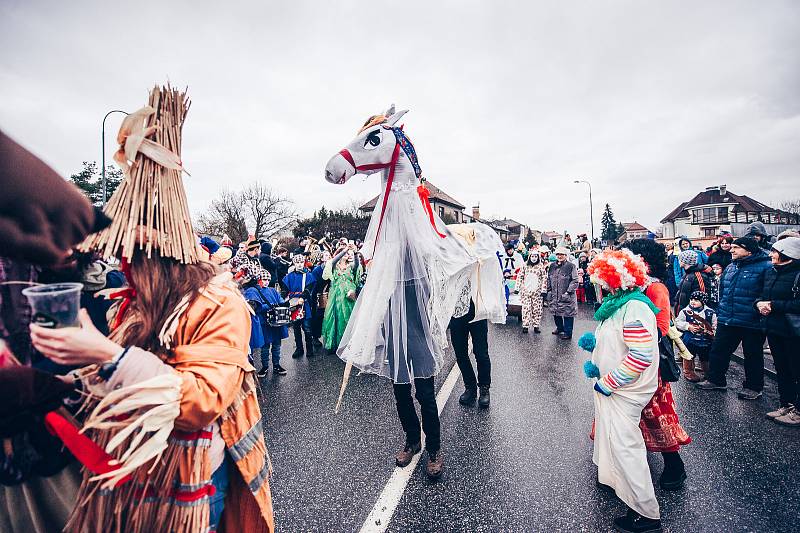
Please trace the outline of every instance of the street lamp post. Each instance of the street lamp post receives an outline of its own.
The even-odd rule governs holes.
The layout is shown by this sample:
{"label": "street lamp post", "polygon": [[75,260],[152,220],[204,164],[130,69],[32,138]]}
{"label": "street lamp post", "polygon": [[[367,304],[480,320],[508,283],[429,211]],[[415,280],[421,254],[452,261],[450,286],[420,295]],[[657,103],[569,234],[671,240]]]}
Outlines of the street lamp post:
{"label": "street lamp post", "polygon": [[589,190],[590,212],[591,238],[592,236],[592,246],[594,246],[595,236],[594,230],[593,215],[592,189],[591,185],[588,181],[582,180],[575,180],[574,183],[577,184],[584,183],[588,185]]}
{"label": "street lamp post", "polygon": [[107,200],[107,183],[106,174],[105,151],[105,124],[107,117],[114,113],[122,113],[128,116],[127,112],[120,110],[110,110],[104,117],[102,123],[101,135],[102,165],[101,169],[102,181],[102,206],[105,207]]}

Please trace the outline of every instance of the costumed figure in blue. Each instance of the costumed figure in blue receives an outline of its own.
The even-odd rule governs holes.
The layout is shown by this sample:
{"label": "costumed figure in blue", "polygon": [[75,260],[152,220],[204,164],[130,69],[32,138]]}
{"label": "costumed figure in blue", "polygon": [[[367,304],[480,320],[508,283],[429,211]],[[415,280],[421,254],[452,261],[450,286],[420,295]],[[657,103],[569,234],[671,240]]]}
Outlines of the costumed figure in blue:
{"label": "costumed figure in blue", "polygon": [[[312,319],[311,296],[315,289],[316,279],[306,265],[306,257],[301,252],[292,257],[292,266],[286,276],[281,281],[281,286],[290,302],[292,308],[302,305],[303,310],[302,317],[297,319],[293,324],[294,337],[296,348],[292,355],[293,358],[298,358],[304,355],[310,357],[315,355],[312,332]],[[305,337],[305,350],[303,344],[303,337]]]}
{"label": "costumed figure in blue", "polygon": [[271,274],[264,268],[258,273],[258,277],[255,283],[250,283],[242,293],[256,315],[252,323],[258,324],[262,332],[261,367],[257,375],[262,378],[267,376],[271,356],[274,375],[286,375],[287,371],[280,365],[281,347],[282,340],[288,337],[288,326],[273,326],[269,324],[268,313],[273,307],[285,305],[286,301],[275,288],[270,286]]}

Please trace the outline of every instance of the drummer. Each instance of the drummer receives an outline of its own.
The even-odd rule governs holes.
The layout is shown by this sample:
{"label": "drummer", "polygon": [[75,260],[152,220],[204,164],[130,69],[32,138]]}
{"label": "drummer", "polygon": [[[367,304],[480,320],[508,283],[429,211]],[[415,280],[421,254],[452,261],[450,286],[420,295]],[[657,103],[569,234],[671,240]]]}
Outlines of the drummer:
{"label": "drummer", "polygon": [[[293,358],[298,358],[304,355],[311,357],[315,355],[313,342],[312,325],[311,294],[315,291],[316,279],[306,266],[306,258],[304,254],[298,253],[293,256],[292,263],[288,273],[280,282],[281,287],[289,299],[291,304],[303,304],[303,316],[293,323],[294,338],[296,348],[292,355]],[[305,336],[305,350],[302,344]]]}
{"label": "drummer", "polygon": [[252,283],[248,284],[243,292],[245,298],[253,309],[255,313],[263,335],[263,341],[260,350],[261,368],[256,375],[260,378],[267,377],[271,354],[273,375],[286,375],[287,371],[280,365],[281,347],[281,341],[288,337],[288,327],[284,325],[271,325],[269,314],[275,307],[285,305],[286,301],[270,283],[271,275],[267,269],[261,269],[256,272]]}

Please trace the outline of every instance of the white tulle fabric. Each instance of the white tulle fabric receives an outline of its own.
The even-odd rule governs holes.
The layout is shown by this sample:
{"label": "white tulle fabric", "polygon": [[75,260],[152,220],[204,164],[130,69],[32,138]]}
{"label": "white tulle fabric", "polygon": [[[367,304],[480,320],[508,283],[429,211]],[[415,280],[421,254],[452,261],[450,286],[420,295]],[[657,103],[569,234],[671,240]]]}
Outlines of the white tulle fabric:
{"label": "white tulle fabric", "polygon": [[442,239],[435,231],[417,192],[418,183],[407,159],[402,155],[398,162],[394,180],[381,223],[381,209],[383,204],[388,171],[381,172],[381,192],[361,252],[370,263],[366,283],[357,301],[338,350],[338,356],[362,371],[389,377],[396,383],[409,383],[416,378],[434,376],[440,371],[447,342],[446,330],[461,290],[468,281],[479,263],[477,256],[469,251],[459,239],[452,234],[438,217],[433,215],[437,230],[447,236]]}

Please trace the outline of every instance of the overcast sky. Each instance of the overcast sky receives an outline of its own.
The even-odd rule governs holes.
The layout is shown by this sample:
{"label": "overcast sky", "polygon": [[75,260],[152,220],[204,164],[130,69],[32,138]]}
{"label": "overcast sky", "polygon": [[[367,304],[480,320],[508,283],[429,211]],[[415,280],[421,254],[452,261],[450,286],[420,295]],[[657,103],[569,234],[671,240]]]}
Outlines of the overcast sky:
{"label": "overcast sky", "polygon": [[[610,203],[619,221],[637,220],[654,230],[664,215],[705,187],[725,183],[731,191],[771,204],[800,193],[800,1],[574,2],[351,2],[108,2],[0,0],[0,126],[66,176],[80,169],[82,160],[100,160],[100,119],[110,109],[133,110],[145,104],[149,86],[168,81],[188,88],[193,102],[184,131],[183,160],[191,175],[184,182],[195,215],[224,187],[235,188],[259,180],[293,198],[304,212],[366,199],[378,193],[378,178],[354,179],[342,187],[323,181],[326,160],[350,141],[367,116],[382,111],[391,101],[410,112],[403,121],[418,151],[423,172],[432,182],[469,207],[479,202],[482,214],[510,217],[542,230],[588,230],[587,187],[572,184],[578,178],[593,183],[597,229],[603,204]],[[108,160],[120,120],[118,114],[107,121]]]}

